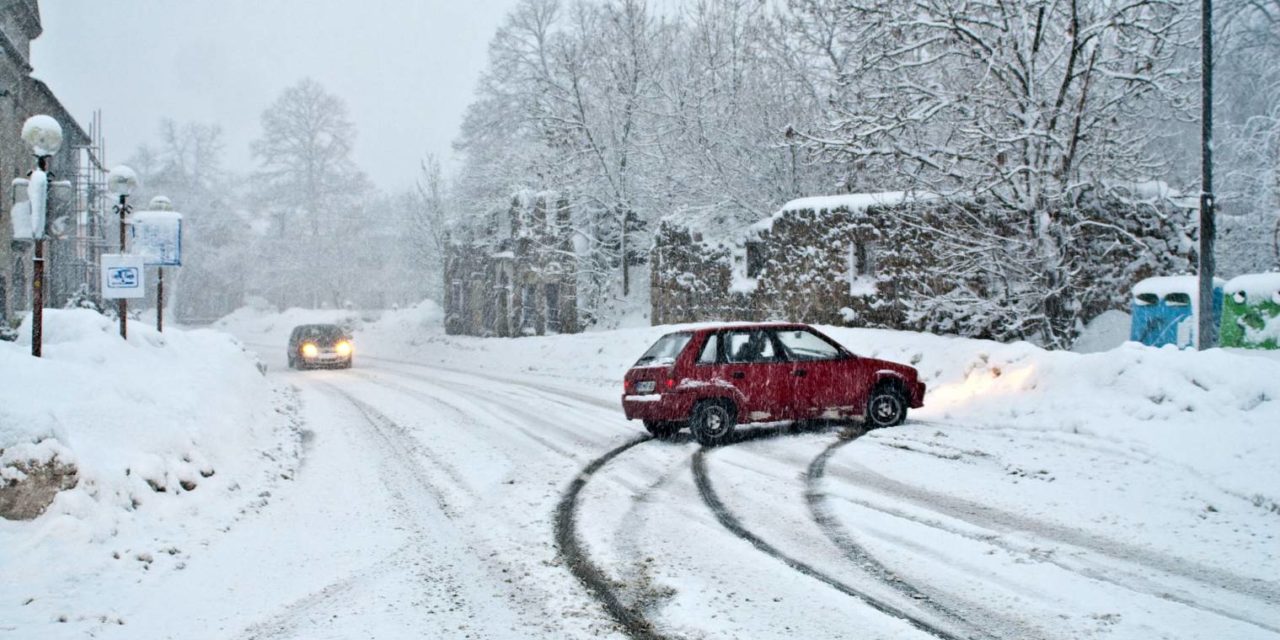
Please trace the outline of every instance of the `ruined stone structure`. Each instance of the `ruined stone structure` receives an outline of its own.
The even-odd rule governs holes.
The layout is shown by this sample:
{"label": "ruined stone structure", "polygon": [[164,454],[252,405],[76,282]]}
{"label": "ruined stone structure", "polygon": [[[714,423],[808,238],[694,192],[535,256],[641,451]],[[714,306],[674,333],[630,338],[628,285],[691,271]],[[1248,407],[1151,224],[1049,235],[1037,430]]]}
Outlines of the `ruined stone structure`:
{"label": "ruined stone structure", "polygon": [[568,202],[554,193],[516,195],[507,211],[494,212],[482,224],[455,230],[448,241],[446,250],[444,306],[446,331],[450,334],[501,337],[575,332],[580,331],[577,308],[577,275]]}
{"label": "ruined stone structure", "polygon": [[[763,221],[727,230],[723,224],[710,229],[695,216],[677,213],[660,223],[651,255],[651,319],[654,324],[731,320],[775,320],[946,333],[1002,340],[1032,337],[1056,303],[1061,318],[1089,319],[1110,308],[1122,308],[1131,283],[1153,274],[1191,268],[1188,209],[1166,199],[1138,201],[1132,195],[1083,192],[1071,202],[1043,213],[1076,221],[1062,261],[1074,270],[1066,299],[1052,299],[1053,286],[1045,275],[1034,270],[1043,252],[1026,238],[1026,212],[1007,211],[987,202],[889,192],[798,199]],[[1108,254],[1105,264],[1095,259]]]}

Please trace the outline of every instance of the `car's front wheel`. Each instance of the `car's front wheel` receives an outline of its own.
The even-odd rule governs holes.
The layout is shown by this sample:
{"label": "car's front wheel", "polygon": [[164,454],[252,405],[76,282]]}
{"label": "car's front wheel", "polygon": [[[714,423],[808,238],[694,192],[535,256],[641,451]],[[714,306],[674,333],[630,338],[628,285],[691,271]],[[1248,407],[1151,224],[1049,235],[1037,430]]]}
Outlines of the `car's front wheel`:
{"label": "car's front wheel", "polygon": [[868,401],[866,416],[867,429],[890,427],[900,425],[905,421],[907,412],[907,405],[904,394],[896,385],[881,385],[874,390]]}
{"label": "car's front wheel", "polygon": [[672,436],[678,432],[682,425],[678,422],[650,420],[645,420],[644,425],[647,431],[656,438],[664,439]]}
{"label": "car's front wheel", "polygon": [[693,411],[690,422],[690,428],[693,435],[698,442],[704,446],[713,446],[721,444],[731,437],[736,425],[736,412],[731,404],[721,401],[704,401],[696,406]]}

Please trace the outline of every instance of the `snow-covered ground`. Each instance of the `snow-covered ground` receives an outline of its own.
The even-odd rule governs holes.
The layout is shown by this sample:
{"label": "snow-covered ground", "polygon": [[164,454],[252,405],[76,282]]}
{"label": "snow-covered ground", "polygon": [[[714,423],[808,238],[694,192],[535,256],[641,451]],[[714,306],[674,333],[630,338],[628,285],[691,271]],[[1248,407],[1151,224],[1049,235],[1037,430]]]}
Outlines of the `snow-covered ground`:
{"label": "snow-covered ground", "polygon": [[[66,349],[47,348],[49,364],[32,365],[19,345],[0,345],[0,361],[24,372],[0,404],[0,445],[51,435],[82,467],[82,482],[33,522],[0,522],[0,637],[235,638],[563,637],[820,638],[976,637],[981,638],[1277,638],[1280,628],[1280,361],[1267,354],[1157,350],[1128,345],[1088,355],[919,334],[828,328],[854,352],[914,364],[930,388],[925,404],[903,427],[866,433],[847,425],[747,427],[734,445],[704,451],[687,438],[652,442],[618,407],[622,373],[666,327],[516,339],[444,336],[438,306],[426,304],[388,312],[241,311],[215,325],[258,353],[269,369],[265,379],[224,339],[210,331],[151,333],[139,326],[127,346],[88,319],[78,322]],[[356,361],[352,370],[296,372],[284,368],[285,341],[293,325],[319,321],[345,322],[355,329]],[[181,478],[185,450],[218,469],[195,490],[158,493],[120,467]],[[44,381],[101,382],[99,395],[40,396]],[[80,440],[110,425],[126,444],[111,450],[108,438]],[[96,418],[132,409],[135,421]],[[140,381],[154,378],[157,391],[137,391]],[[136,507],[119,495],[143,495]]]}

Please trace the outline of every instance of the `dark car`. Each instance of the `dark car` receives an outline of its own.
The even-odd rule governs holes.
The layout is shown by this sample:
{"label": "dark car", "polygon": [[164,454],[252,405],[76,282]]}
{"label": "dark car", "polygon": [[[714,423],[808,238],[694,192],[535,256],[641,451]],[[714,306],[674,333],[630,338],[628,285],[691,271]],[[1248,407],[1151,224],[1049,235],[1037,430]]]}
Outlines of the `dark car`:
{"label": "dark car", "polygon": [[651,434],[666,438],[688,425],[695,438],[705,446],[721,443],[731,436],[737,423],[805,420],[816,418],[862,418],[869,428],[896,426],[905,420],[908,409],[922,407],[925,389],[914,367],[855,355],[827,336],[805,324],[758,323],[729,325],[670,333],[658,340],[625,375],[623,405],[627,419],[641,419]]}
{"label": "dark car", "polygon": [[288,349],[288,363],[290,368],[304,369],[311,368],[351,368],[354,348],[350,335],[341,326],[330,324],[308,324],[295,327],[290,334]]}

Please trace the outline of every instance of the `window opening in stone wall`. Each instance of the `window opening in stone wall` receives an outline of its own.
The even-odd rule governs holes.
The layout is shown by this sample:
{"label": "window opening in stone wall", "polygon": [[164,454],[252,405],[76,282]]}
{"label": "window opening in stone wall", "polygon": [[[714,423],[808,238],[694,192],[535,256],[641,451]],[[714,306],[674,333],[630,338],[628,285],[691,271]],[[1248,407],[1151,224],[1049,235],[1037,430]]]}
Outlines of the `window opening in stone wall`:
{"label": "window opening in stone wall", "polygon": [[521,314],[520,323],[521,333],[530,334],[535,332],[534,321],[534,306],[536,295],[534,286],[530,284],[526,284],[521,289]]}
{"label": "window opening in stone wall", "polygon": [[545,296],[547,327],[547,332],[559,332],[561,327],[560,323],[559,283],[547,283],[545,289]]}

